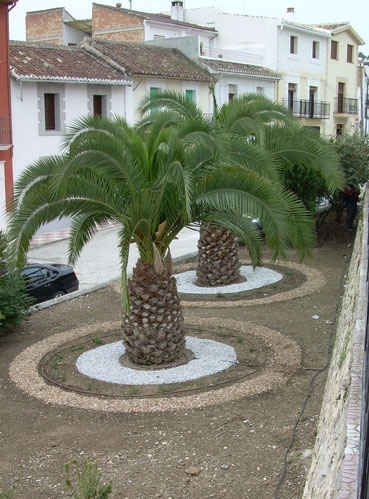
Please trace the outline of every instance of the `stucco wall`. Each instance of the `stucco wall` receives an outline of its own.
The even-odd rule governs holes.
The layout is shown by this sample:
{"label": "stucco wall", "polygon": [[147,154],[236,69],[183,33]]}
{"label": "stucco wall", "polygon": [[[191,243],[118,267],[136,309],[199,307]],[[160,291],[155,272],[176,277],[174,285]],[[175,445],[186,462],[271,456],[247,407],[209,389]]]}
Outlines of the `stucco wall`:
{"label": "stucco wall", "polygon": [[[40,116],[39,109],[40,105],[38,97],[38,84],[29,82],[20,83],[12,80],[11,85],[12,116],[14,152],[13,160],[14,178],[16,179],[25,167],[40,157],[59,153],[63,129],[58,132],[40,134],[39,122]],[[74,120],[88,113],[88,93],[86,84],[64,84],[64,117],[64,125],[68,125]],[[112,113],[125,115],[125,86],[112,86],[98,85],[104,91],[110,89],[110,102],[108,107]],[[59,88],[57,83],[54,88]],[[49,84],[51,90],[53,84]]]}
{"label": "stucco wall", "polygon": [[326,385],[312,461],[305,487],[303,499],[339,498],[356,499],[357,491],[360,438],[361,392],[363,365],[363,357],[367,311],[368,225],[368,192],[364,201],[364,213],[358,228],[347,278],[345,291],[337,327],[336,339]]}

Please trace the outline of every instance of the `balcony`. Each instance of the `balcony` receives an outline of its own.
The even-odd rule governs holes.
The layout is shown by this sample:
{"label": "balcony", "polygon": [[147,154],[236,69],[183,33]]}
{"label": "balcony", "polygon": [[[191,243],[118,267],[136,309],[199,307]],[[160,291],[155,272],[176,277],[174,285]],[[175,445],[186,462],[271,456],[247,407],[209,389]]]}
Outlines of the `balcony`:
{"label": "balcony", "polygon": [[8,146],[12,144],[11,124],[11,120],[10,117],[1,117],[0,115],[0,147],[3,146]]}
{"label": "balcony", "polygon": [[255,53],[239,51],[229,50],[218,48],[212,48],[200,46],[200,56],[202,57],[220,60],[223,60],[229,62],[234,62],[255,65],[263,65],[263,57],[262,53],[256,53],[261,50],[255,49]]}
{"label": "balcony", "polygon": [[284,99],[284,105],[291,111],[293,115],[300,118],[313,119],[328,119],[330,116],[330,103],[323,101],[296,100],[295,100]]}
{"label": "balcony", "polygon": [[339,95],[335,100],[335,113],[338,114],[357,114],[358,112],[358,99],[348,98],[342,97],[344,96]]}

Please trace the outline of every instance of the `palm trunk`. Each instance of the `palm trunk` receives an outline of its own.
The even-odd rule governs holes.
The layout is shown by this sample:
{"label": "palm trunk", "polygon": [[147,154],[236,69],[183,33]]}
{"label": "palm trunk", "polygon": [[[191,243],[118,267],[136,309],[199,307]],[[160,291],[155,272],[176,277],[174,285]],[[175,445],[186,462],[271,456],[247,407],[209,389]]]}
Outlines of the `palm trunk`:
{"label": "palm trunk", "polygon": [[171,276],[167,270],[162,275],[158,275],[151,264],[138,261],[132,276],[128,281],[128,290],[131,308],[130,314],[123,314],[123,342],[130,361],[137,364],[144,365],[160,364],[171,362],[179,358],[184,353],[185,341],[183,327],[183,315],[179,300],[175,278]]}
{"label": "palm trunk", "polygon": [[234,234],[230,231],[219,226],[202,225],[200,231],[200,236],[198,244],[197,278],[200,285],[207,286],[227,285],[235,282],[239,279],[240,275],[239,271],[240,267],[238,252],[238,245]]}

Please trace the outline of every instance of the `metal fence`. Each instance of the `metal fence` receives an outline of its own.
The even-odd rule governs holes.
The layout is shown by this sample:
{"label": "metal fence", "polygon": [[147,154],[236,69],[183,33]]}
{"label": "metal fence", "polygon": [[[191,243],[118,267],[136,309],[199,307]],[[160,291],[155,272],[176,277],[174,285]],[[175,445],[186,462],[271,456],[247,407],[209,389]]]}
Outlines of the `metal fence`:
{"label": "metal fence", "polygon": [[284,99],[284,105],[291,111],[294,116],[302,118],[313,119],[328,119],[330,116],[330,103],[323,101],[298,100],[294,100]]}

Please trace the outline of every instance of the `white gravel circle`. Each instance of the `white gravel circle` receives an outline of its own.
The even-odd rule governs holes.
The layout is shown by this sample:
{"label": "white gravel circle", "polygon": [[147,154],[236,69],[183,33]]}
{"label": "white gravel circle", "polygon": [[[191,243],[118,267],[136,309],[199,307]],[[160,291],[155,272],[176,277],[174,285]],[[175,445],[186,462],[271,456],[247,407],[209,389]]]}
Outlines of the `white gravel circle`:
{"label": "white gravel circle", "polygon": [[77,369],[83,374],[91,378],[111,383],[129,385],[151,385],[177,383],[193,380],[225,370],[237,363],[237,357],[234,348],[226,344],[207,339],[202,339],[186,336],[186,347],[194,354],[195,358],[186,364],[162,370],[141,370],[125,367],[118,361],[125,351],[122,341],[116,342],[93,349],[80,355],[76,363]]}
{"label": "white gravel circle", "polygon": [[246,281],[234,284],[212,287],[202,287],[195,284],[197,279],[195,270],[188,271],[176,274],[177,288],[179,293],[199,294],[236,293],[250,290],[258,288],[278,282],[283,278],[283,275],[267,267],[255,267],[255,271],[251,265],[246,265],[240,267],[240,275],[246,279]]}

